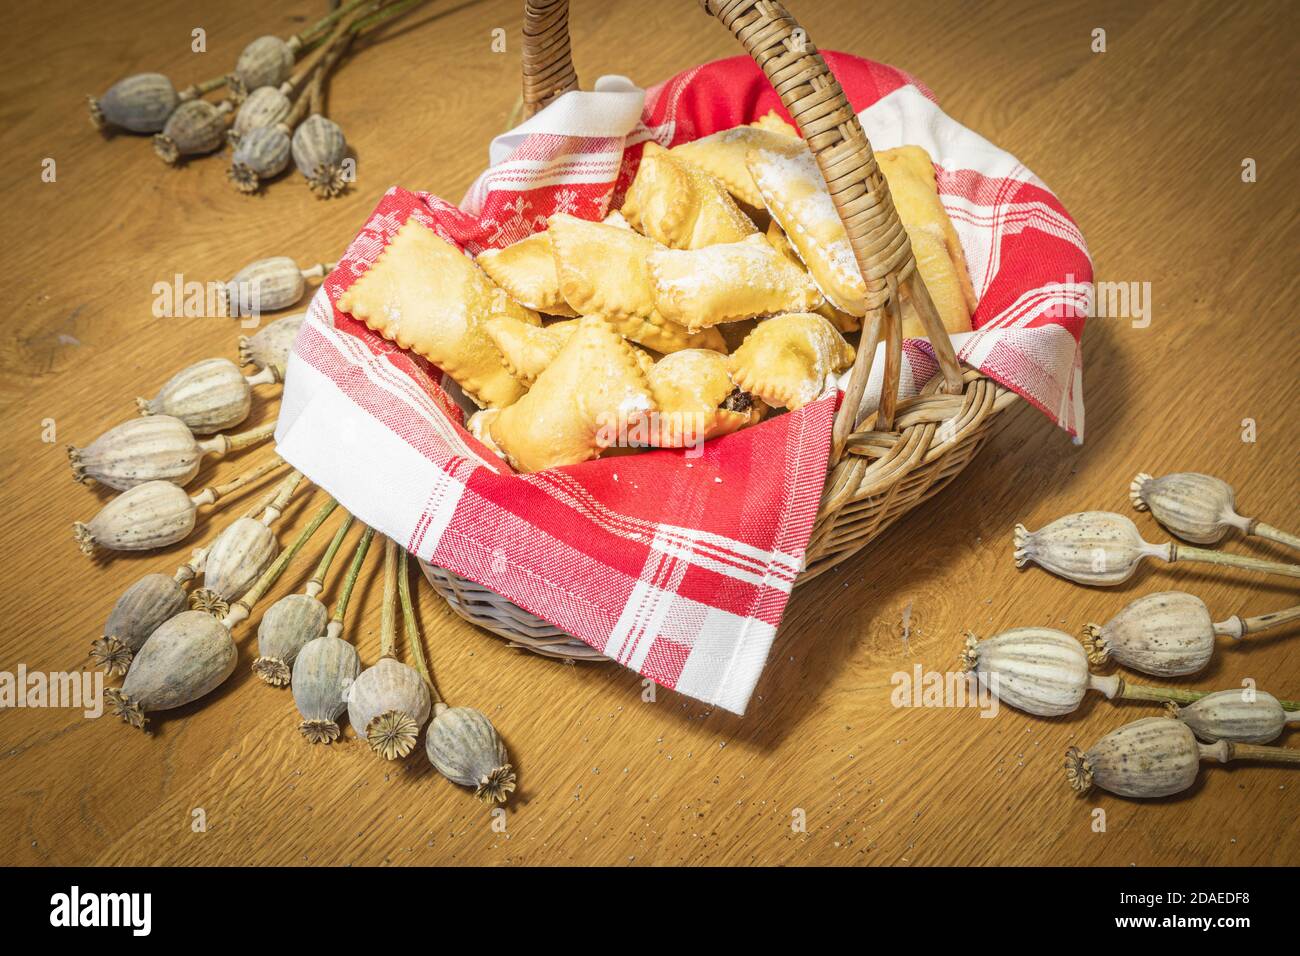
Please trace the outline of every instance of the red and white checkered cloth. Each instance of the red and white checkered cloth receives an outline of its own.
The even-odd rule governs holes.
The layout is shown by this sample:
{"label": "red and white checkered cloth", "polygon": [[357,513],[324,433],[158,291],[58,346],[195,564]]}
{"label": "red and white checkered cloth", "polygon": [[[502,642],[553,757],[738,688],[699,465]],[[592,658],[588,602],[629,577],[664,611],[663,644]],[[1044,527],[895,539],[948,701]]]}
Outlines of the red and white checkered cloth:
{"label": "red and white checkered cloth", "polygon": [[[604,78],[593,92],[570,93],[492,145],[492,163],[458,208],[427,193],[390,189],[315,297],[291,357],[277,435],[280,454],[369,525],[405,544],[413,554],[486,586],[660,684],[742,714],[762,669],[802,562],[826,474],[835,395],[707,444],[699,458],[666,449],[518,476],[465,432],[454,385],[422,359],[398,349],[332,306],[342,291],[366,271],[399,226],[413,217],[471,254],[517,240],[540,228],[556,210],[597,220],[621,200],[647,138],[669,147],[782,109],[774,92],[750,58],[738,57],[695,68],[645,92],[619,77]],[[934,157],[942,199],[961,239],[980,301],[972,332],[956,338],[961,358],[1017,392],[1077,437],[1082,433],[1080,340],[1092,270],[1082,235],[1055,196],[1017,160],[941,113],[928,90],[899,70],[848,55],[824,53],[877,149],[918,143]],[[937,370],[927,342],[908,340],[901,394],[914,394]]]}

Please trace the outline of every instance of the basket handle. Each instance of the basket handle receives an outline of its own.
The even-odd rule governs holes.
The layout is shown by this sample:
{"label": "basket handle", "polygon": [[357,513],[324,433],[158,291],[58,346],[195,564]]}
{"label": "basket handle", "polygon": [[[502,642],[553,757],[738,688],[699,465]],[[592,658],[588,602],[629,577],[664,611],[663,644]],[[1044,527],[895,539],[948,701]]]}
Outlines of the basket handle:
{"label": "basket handle", "polygon": [[526,0],[522,47],[523,89],[523,108],[525,118],[530,117],[558,96],[580,88],[572,60],[568,24],[568,0]]}
{"label": "basket handle", "polygon": [[[698,0],[703,9],[727,26],[768,78],[813,153],[845,230],[865,283],[867,312],[863,337],[833,432],[832,464],[840,458],[847,438],[859,425],[858,414],[879,339],[886,341],[883,389],[875,426],[878,431],[892,430],[901,370],[901,293],[908,289],[935,351],[948,393],[959,394],[963,389],[961,369],[943,324],[916,266],[913,251],[867,137],[840,86],[815,47],[791,15],[775,0]],[[523,91],[525,114],[530,116],[562,93],[579,88],[568,36],[568,0],[526,0],[523,42]]]}

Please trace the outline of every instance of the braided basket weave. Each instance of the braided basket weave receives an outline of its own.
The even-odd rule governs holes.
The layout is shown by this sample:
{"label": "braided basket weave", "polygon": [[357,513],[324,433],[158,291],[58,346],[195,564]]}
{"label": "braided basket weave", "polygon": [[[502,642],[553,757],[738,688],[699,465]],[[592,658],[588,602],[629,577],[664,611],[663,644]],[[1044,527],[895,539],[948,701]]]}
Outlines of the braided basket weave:
{"label": "braided basket weave", "polygon": [[[898,518],[944,488],[973,459],[987,438],[996,415],[1017,397],[973,369],[962,369],[915,263],[911,246],[871,147],[837,80],[797,23],[781,5],[771,0],[698,0],[705,11],[728,27],[768,78],[817,160],[865,281],[868,311],[845,397],[835,419],[827,478],[799,584],[861,549]],[[528,650],[564,660],[606,660],[599,652],[487,588],[427,563],[423,568],[430,583],[462,617]],[[531,116],[557,96],[579,88],[570,50],[567,0],[526,0],[523,42],[523,97],[525,114]],[[900,293],[909,290],[935,351],[940,371],[913,399],[897,400],[902,345]],[[862,405],[874,355],[884,340],[884,383],[878,410],[864,419]]]}

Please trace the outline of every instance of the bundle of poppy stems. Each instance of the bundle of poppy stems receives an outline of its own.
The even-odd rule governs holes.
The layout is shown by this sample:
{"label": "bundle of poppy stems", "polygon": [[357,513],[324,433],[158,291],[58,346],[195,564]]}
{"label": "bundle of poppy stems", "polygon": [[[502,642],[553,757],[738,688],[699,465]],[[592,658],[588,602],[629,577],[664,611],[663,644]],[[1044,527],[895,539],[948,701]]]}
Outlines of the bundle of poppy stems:
{"label": "bundle of poppy stems", "polygon": [[[1167,713],[1119,726],[1086,750],[1070,746],[1065,759],[1066,781],[1080,794],[1096,787],[1127,797],[1150,798],[1180,793],[1195,784],[1201,762],[1262,761],[1300,767],[1300,748],[1266,746],[1300,723],[1300,700],[1282,699],[1249,683],[1240,688],[1211,691],[1136,682],[1124,676],[1092,674],[1090,667],[1116,662],[1132,670],[1162,678],[1196,675],[1210,663],[1220,636],[1239,642],[1251,634],[1300,621],[1300,604],[1249,617],[1234,614],[1216,623],[1202,600],[1193,594],[1166,590],[1137,597],[1103,625],[1085,624],[1083,641],[1051,627],[1017,627],[982,640],[970,634],[961,657],[962,667],[1002,702],[1040,717],[1058,717],[1076,710],[1090,690],[1113,700],[1135,700],[1163,705]],[[1300,565],[1169,542],[1157,545],[1144,541],[1132,519],[1111,512],[1082,512],[1062,517],[1033,532],[1017,524],[1014,537],[1016,565],[1032,563],[1078,584],[1109,587],[1129,579],[1144,558],[1191,561],[1290,578],[1300,577]],[[1148,513],[1176,538],[1202,545],[1217,544],[1234,531],[1300,551],[1300,536],[1237,512],[1235,488],[1217,477],[1186,471],[1159,477],[1139,473],[1129,489],[1134,510]]]}
{"label": "bundle of poppy stems", "polygon": [[[272,452],[234,477],[192,494],[185,487],[198,475],[204,456],[255,455],[273,439],[275,422],[229,434],[250,414],[252,389],[284,382],[290,348],[305,314],[280,317],[240,341],[239,362],[209,357],[174,374],[152,399],[138,399],[139,417],[125,420],[83,448],[68,447],[74,479],[120,491],[90,521],[74,523],[74,537],[83,552],[97,556],[163,548],[188,538],[195,528],[199,512],[217,512],[254,490],[260,491],[172,573],[147,573],[118,597],[90,651],[93,663],[123,682],[107,694],[112,711],[130,726],[146,731],[155,715],[198,701],[222,685],[236,669],[240,631],[282,576],[299,571],[298,561],[331,518],[336,520],[305,584],[271,603],[256,623],[257,649],[250,669],[268,688],[289,688],[298,713],[297,730],[311,745],[337,742],[344,713],[357,736],[385,762],[409,757],[423,734],[426,757],[442,775],[490,802],[506,802],[517,781],[502,740],[486,715],[472,707],[450,707],[439,693],[425,653],[411,595],[409,554],[390,538],[374,543],[374,530],[361,524]],[[247,276],[260,285],[255,298],[262,310],[287,309],[302,300],[308,277],[324,275],[325,265],[303,270],[288,256],[251,263],[227,284],[232,301],[244,298]],[[347,627],[349,603],[370,554],[380,551],[383,581],[379,657],[366,668]],[[286,545],[277,537],[277,523],[296,502],[318,498],[309,522]]]}
{"label": "bundle of poppy stems", "polygon": [[[161,73],[140,73],[118,81],[100,97],[88,97],[92,125],[104,132],[120,131],[152,135],[155,153],[169,165],[216,152],[226,143],[232,148],[227,178],[241,193],[256,193],[263,183],[282,174],[292,163],[318,198],[339,196],[355,178],[355,160],[341,128],[325,114],[325,84],[358,38],[423,4],[427,0],[349,0],[305,30],[286,38],[267,34],[252,41],[241,52],[232,71],[178,90],[170,79]],[[224,97],[216,102],[204,97],[224,91]]]}

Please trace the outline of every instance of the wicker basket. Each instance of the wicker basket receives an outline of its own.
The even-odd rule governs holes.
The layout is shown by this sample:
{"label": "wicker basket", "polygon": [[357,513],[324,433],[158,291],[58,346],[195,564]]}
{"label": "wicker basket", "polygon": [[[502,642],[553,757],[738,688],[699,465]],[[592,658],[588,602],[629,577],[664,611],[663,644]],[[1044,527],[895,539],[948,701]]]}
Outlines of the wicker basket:
{"label": "wicker basket", "polygon": [[[864,547],[901,516],[944,488],[974,457],[987,438],[996,415],[1017,397],[971,368],[962,369],[915,264],[912,249],[870,145],[841,88],[816,49],[786,10],[771,0],[700,0],[701,6],[728,27],[767,76],[813,152],[846,230],[866,285],[868,312],[846,394],[835,421],[827,479],[799,583],[806,581]],[[596,650],[484,587],[440,568],[424,565],[427,579],[459,615],[519,646],[547,656],[569,660],[605,660]],[[523,94],[525,114],[531,115],[559,95],[579,88],[570,52],[567,0],[526,0],[523,42]],[[936,352],[940,371],[915,398],[897,401],[902,341],[899,293],[908,287]],[[885,347],[884,385],[878,410],[864,420],[861,407],[875,352],[883,336]]]}

